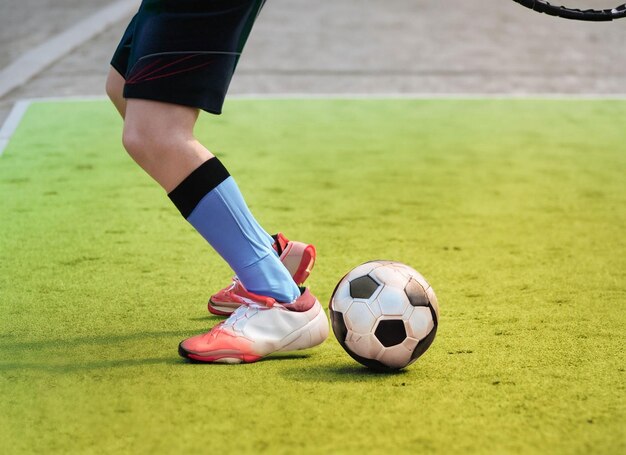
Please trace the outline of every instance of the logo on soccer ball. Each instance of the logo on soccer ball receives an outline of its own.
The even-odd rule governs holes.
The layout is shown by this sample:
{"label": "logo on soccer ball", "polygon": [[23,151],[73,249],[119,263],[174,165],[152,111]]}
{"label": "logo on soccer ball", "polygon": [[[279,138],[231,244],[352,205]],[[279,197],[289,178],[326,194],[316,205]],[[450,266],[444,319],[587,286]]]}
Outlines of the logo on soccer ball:
{"label": "logo on soccer ball", "polygon": [[390,261],[371,261],[356,267],[340,280],[333,293],[329,306],[333,331],[342,347],[356,360],[366,366],[378,370],[390,370],[403,368],[411,364],[425,352],[433,341],[437,330],[439,315],[437,299],[432,288],[420,273],[402,263]]}

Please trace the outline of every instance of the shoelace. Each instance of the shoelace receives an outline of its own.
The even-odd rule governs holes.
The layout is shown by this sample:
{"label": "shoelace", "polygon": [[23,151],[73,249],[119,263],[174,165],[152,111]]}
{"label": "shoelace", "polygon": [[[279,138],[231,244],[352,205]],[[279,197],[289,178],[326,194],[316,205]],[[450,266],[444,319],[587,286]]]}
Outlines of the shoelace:
{"label": "shoelace", "polygon": [[[277,302],[272,297],[266,297],[249,292],[241,282],[236,275],[228,289],[228,292],[234,293],[243,301],[242,305],[256,305],[260,307],[272,308]],[[236,293],[236,290],[239,285],[240,292]]]}

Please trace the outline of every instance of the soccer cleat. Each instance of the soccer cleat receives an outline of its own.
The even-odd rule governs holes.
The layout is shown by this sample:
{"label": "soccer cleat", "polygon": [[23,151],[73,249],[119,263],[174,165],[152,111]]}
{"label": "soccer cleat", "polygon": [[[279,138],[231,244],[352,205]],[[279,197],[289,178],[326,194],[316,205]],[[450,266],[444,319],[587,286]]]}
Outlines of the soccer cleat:
{"label": "soccer cleat", "polygon": [[272,353],[306,349],[319,345],[327,338],[329,331],[329,323],[325,312],[320,303],[307,289],[303,289],[301,296],[290,304],[280,304],[272,298],[259,296],[248,292],[244,304],[235,310],[229,318],[215,326],[212,330],[205,334],[192,337],[181,342],[179,346],[179,354],[183,357],[196,361],[214,363],[247,363],[254,362]]}
{"label": "soccer cleat", "polygon": [[[306,280],[310,274],[315,262],[316,256],[316,251],[313,245],[295,241],[289,241],[281,232],[273,236],[275,240],[273,247],[277,252],[281,261],[285,266],[292,276],[297,285],[302,285]],[[235,276],[230,286],[221,290],[209,298],[208,309],[211,313],[216,315],[227,316],[244,303],[247,291],[241,282]]]}

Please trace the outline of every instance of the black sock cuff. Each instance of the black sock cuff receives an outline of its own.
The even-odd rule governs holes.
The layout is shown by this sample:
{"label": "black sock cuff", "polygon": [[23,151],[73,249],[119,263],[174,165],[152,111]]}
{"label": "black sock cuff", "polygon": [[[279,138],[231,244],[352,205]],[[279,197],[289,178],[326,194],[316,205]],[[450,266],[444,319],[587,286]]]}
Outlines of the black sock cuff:
{"label": "black sock cuff", "polygon": [[171,200],[185,218],[189,216],[201,200],[207,194],[230,176],[229,173],[217,157],[213,157],[205,162],[197,168],[188,176],[173,190],[168,195]]}

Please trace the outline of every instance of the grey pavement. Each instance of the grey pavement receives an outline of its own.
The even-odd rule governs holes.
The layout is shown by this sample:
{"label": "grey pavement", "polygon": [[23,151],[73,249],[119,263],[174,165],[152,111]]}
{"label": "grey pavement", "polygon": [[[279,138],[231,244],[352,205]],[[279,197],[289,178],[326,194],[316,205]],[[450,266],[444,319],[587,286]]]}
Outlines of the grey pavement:
{"label": "grey pavement", "polygon": [[[626,93],[626,62],[624,56],[626,37],[626,19],[609,23],[586,23],[564,20],[535,13],[507,0],[338,0],[323,2],[304,0],[269,0],[255,26],[232,84],[230,93],[397,93],[468,94],[497,93],[521,94],[580,93],[603,94]],[[102,95],[109,59],[126,24],[120,23],[85,43],[0,100],[0,124],[14,102],[20,98]],[[106,4],[94,0],[0,0],[0,68],[22,53]],[[590,3],[568,0],[568,6],[582,6]]]}
{"label": "grey pavement", "polygon": [[4,67],[23,52],[45,40],[49,37],[62,31],[70,24],[103,7],[103,2],[92,0],[0,0],[0,68]]}

